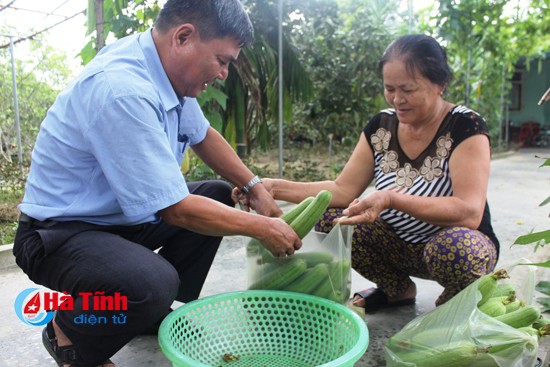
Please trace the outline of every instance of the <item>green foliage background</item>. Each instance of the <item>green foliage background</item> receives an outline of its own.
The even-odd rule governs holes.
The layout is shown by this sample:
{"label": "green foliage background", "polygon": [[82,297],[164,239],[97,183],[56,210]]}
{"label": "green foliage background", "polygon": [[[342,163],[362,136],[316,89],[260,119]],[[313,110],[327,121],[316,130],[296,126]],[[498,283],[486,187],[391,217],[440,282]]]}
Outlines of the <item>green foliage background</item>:
{"label": "green foliage background", "polygon": [[[383,51],[392,39],[404,33],[425,33],[434,36],[446,47],[455,76],[446,96],[452,102],[467,105],[482,114],[490,125],[494,146],[500,142],[500,124],[508,101],[509,79],[518,60],[523,57],[540,59],[550,48],[550,0],[533,0],[526,2],[499,0],[441,0],[424,9],[416,8],[411,19],[407,10],[407,0],[284,0],[283,9],[284,140],[328,141],[329,137],[340,141],[355,142],[368,118],[385,106],[377,63]],[[241,156],[249,155],[256,149],[271,150],[276,146],[278,127],[278,64],[277,32],[278,22],[277,0],[242,0],[255,26],[256,44],[244,50],[226,82],[212,86],[199,99],[210,121],[234,146]],[[17,70],[25,151],[27,157],[40,122],[59,89],[68,82],[68,73],[59,57],[45,46],[33,46],[45,56],[18,62]],[[158,0],[103,0],[105,37],[118,38],[151,28],[163,2]],[[3,107],[0,117],[1,154],[4,160],[12,159],[14,142],[9,62],[7,50],[0,50],[1,75],[0,96]],[[95,1],[89,0],[88,22],[89,42],[83,46],[80,56],[84,65],[96,54]]]}
{"label": "green foliage background", "polygon": [[[66,56],[46,44],[37,42],[30,42],[32,57],[21,55],[15,55],[15,70],[18,96],[19,118],[20,122],[23,156],[28,161],[41,122],[58,94],[66,84],[71,73],[66,60]],[[17,133],[14,125],[15,117],[15,111],[13,95],[11,57],[9,49],[0,49],[0,106],[3,106],[0,110],[0,162],[11,162],[17,159]]]}

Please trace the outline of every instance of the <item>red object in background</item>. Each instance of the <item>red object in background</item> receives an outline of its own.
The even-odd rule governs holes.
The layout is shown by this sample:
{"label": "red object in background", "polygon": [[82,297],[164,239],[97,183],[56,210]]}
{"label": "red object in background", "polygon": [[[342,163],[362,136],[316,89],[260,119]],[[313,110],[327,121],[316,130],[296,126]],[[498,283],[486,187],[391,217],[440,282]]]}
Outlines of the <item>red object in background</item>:
{"label": "red object in background", "polygon": [[518,138],[519,142],[522,146],[533,146],[535,138],[539,135],[540,131],[540,123],[534,122],[526,122],[521,125]]}

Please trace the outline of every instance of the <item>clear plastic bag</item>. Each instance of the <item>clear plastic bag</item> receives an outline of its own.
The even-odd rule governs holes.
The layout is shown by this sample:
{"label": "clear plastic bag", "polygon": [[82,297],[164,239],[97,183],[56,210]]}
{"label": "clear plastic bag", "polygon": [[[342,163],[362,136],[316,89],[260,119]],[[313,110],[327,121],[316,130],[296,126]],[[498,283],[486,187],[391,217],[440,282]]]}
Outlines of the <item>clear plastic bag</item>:
{"label": "clear plastic bag", "polygon": [[[482,296],[477,287],[480,280],[477,280],[447,302],[431,311],[414,319],[390,339],[385,346],[385,356],[388,367],[427,367],[431,366],[476,367],[535,367],[538,350],[538,337],[507,325],[480,311],[476,305]],[[531,301],[535,283],[533,266],[516,266],[527,261],[521,261],[505,268],[512,279],[517,280],[516,276],[524,276],[521,288],[516,287],[518,294],[528,305]]]}
{"label": "clear plastic bag", "polygon": [[258,240],[252,239],[247,244],[248,289],[261,289],[293,291],[320,296],[344,304],[349,299],[351,286],[351,240],[352,228],[348,226],[343,226],[336,224],[329,234],[312,231],[302,239],[302,248],[293,255],[282,258],[275,258]]}

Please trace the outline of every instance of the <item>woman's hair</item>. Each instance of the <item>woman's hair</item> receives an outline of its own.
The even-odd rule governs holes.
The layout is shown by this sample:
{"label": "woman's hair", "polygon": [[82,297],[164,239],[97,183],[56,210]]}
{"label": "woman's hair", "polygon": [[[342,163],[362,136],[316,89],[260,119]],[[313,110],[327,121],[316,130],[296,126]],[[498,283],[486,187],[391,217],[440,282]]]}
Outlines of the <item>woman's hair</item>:
{"label": "woman's hair", "polygon": [[253,26],[247,14],[239,0],[168,0],[162,9],[155,23],[155,27],[159,32],[163,33],[176,26],[187,23],[191,23],[198,28],[201,39],[207,41],[213,39],[229,37],[236,39],[241,47],[252,44],[254,40]]}
{"label": "woman's hair", "polygon": [[412,75],[418,72],[433,83],[445,87],[448,85],[452,77],[452,73],[449,67],[446,53],[443,47],[433,38],[429,36],[418,34],[406,35],[398,38],[391,43],[386,49],[379,63],[379,68],[381,73],[385,64],[391,60],[398,59],[402,61],[406,66],[408,72]]}

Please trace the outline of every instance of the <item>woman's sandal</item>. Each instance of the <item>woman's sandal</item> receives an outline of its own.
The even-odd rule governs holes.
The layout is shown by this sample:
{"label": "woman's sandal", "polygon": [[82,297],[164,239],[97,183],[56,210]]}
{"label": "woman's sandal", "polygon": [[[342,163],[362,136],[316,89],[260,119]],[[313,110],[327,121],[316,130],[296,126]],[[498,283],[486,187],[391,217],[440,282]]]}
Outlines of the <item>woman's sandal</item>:
{"label": "woman's sandal", "polygon": [[[68,365],[71,367],[93,367],[91,366],[86,366],[77,352],[72,345],[64,346],[58,346],[52,322],[49,322],[42,332],[42,337],[43,345],[58,365],[60,367]],[[112,364],[112,360],[108,360],[100,364]]]}
{"label": "woman's sandal", "polygon": [[359,296],[364,299],[364,303],[363,308],[368,311],[372,311],[385,308],[397,307],[402,306],[411,305],[415,303],[415,298],[401,300],[397,301],[389,302],[387,295],[383,291],[378,288],[372,288],[355,293],[353,297]]}

